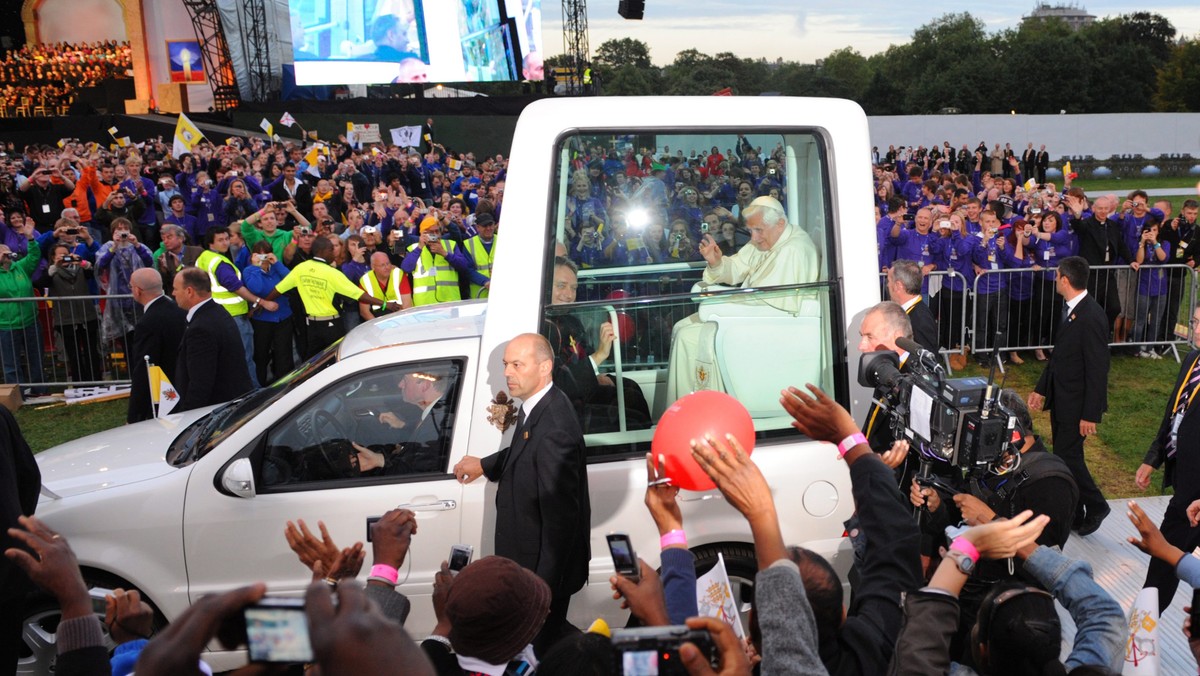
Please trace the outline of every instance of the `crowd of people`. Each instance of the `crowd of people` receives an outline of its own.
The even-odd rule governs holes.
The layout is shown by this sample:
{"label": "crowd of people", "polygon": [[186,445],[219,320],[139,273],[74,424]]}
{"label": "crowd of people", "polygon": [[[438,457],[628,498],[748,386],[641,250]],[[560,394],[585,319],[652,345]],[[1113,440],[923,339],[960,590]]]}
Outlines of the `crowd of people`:
{"label": "crowd of people", "polygon": [[[209,274],[212,297],[236,320],[252,382],[265,382],[289,372],[296,360],[319,352],[359,322],[402,308],[487,296],[508,162],[502,156],[477,159],[470,153],[451,156],[437,143],[424,149],[359,150],[343,142],[314,157],[303,148],[252,141],[216,146],[204,142],[195,153],[172,158],[161,138],[114,151],[65,139],[59,148],[32,146],[0,156],[0,236],[12,255],[0,258],[0,266],[15,273],[4,277],[4,297],[105,295],[101,302],[78,300],[34,311],[33,303],[3,303],[12,317],[0,324],[0,350],[7,381],[36,389],[43,380],[42,341],[51,330],[59,336],[70,382],[96,381],[138,372],[141,353],[131,353],[127,373],[111,357],[125,352],[142,313],[132,297],[134,273],[153,268],[169,293],[180,270],[197,265]],[[340,293],[316,294],[288,274],[315,258],[323,267],[305,269],[320,276]]]}
{"label": "crowd of people", "polygon": [[1023,364],[1022,351],[1033,349],[1037,360],[1046,361],[1045,349],[1053,344],[1062,303],[1055,297],[1053,269],[1061,259],[1078,254],[1095,268],[1087,288],[1105,309],[1113,342],[1131,344],[1120,351],[1151,359],[1161,358],[1175,338],[1177,318],[1197,263],[1196,220],[1200,205],[1194,198],[1185,201],[1176,215],[1169,199],[1152,200],[1144,190],[1133,190],[1123,197],[1111,194],[1091,199],[1065,175],[1062,187],[1046,182],[1048,154],[1029,145],[1022,157],[998,146],[956,151],[947,144],[943,147],[891,148],[874,164],[878,265],[884,275],[895,260],[918,261],[924,276],[922,291],[938,318],[941,334],[930,349],[950,350],[970,346],[981,365],[991,364],[992,355]]}
{"label": "crowd of people", "polygon": [[76,44],[63,42],[29,45],[7,51],[0,63],[0,98],[4,114],[16,116],[18,107],[27,106],[24,115],[33,115],[33,107],[42,106],[47,116],[59,114],[74,101],[78,89],[94,85],[108,79],[131,77],[130,70],[132,63],[129,41],[110,41]]}
{"label": "crowd of people", "polygon": [[[767,479],[735,437],[694,439],[691,454],[729,504],[747,520],[757,565],[747,640],[741,641],[723,619],[698,616],[696,561],[687,544],[687,522],[661,461],[648,454],[645,505],[660,535],[660,571],[639,559],[640,576],[612,575],[613,598],[630,612],[630,626],[664,627],[652,665],[677,659],[688,674],[1117,674],[1129,632],[1121,605],[1093,578],[1089,564],[1061,553],[1067,534],[1060,521],[1074,496],[1027,486],[1021,491],[975,498],[971,491],[939,503],[915,481],[906,501],[897,486],[893,453],[875,454],[848,412],[817,387],[784,391],[780,402],[803,434],[836,446],[849,469],[855,507],[853,592],[847,604],[840,576],[823,557],[785,542]],[[319,537],[304,522],[281,524],[283,536],[314,579],[304,603],[311,654],[285,661],[315,664],[326,674],[630,674],[649,657],[616,649],[603,622],[582,631],[568,626],[543,643],[557,596],[544,571],[502,555],[483,557],[453,573],[445,561],[430,590],[438,624],[418,645],[404,627],[412,602],[395,588],[412,542],[420,539],[416,514],[397,507],[372,525],[370,543],[336,544],[321,523]],[[57,630],[57,671],[72,674],[167,674],[207,672],[200,653],[216,639],[229,650],[245,644],[259,629],[243,622],[243,611],[270,592],[262,583],[201,599],[164,629],[136,590],[113,589],[97,613],[68,541],[36,517],[23,515],[7,533],[8,575],[24,574],[59,602],[63,614]],[[1131,541],[1189,584],[1200,584],[1200,563],[1166,540],[1136,503],[1130,502]],[[1047,458],[1018,395],[1008,390],[1002,396],[1016,415],[1022,462],[1032,466]],[[949,509],[966,520],[966,527],[948,540],[941,561],[922,560],[928,534],[940,530]],[[19,445],[4,457],[18,488],[36,469],[27,446]],[[548,366],[528,381],[534,370],[518,373],[518,397],[528,399],[532,387],[551,395]],[[547,354],[530,365],[552,360],[543,337],[528,334],[513,340],[508,351],[541,350]],[[1064,638],[1055,602],[1063,606],[1077,627],[1068,656],[1060,662]],[[940,518],[919,526],[910,509],[915,505]],[[373,564],[365,584],[357,583],[369,547]],[[467,482],[488,469],[489,458],[460,478]],[[706,641],[681,639],[681,625],[707,637]],[[513,533],[502,539],[498,524],[497,551],[512,544]],[[1200,500],[1186,510],[1193,524],[1200,515]],[[11,414],[0,410],[0,422],[15,430]],[[1041,471],[1033,483],[1063,478]]]}

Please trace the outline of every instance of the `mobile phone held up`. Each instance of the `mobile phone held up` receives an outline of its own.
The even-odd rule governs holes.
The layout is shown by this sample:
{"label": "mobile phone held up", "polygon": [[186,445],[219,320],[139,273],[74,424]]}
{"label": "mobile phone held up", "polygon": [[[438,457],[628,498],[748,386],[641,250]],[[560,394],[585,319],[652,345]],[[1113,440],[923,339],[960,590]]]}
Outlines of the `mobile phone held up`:
{"label": "mobile phone held up", "polygon": [[473,555],[473,546],[465,544],[456,544],[451,547],[449,562],[449,569],[452,575],[455,575],[469,564]]}
{"label": "mobile phone held up", "polygon": [[624,533],[611,533],[606,536],[607,542],[616,572],[620,575],[636,583],[640,581],[640,565],[629,535]]}
{"label": "mobile phone held up", "polygon": [[267,597],[247,607],[243,611],[246,629],[246,642],[251,662],[287,664],[308,663],[314,660],[311,644],[308,623],[304,605],[304,599]]}

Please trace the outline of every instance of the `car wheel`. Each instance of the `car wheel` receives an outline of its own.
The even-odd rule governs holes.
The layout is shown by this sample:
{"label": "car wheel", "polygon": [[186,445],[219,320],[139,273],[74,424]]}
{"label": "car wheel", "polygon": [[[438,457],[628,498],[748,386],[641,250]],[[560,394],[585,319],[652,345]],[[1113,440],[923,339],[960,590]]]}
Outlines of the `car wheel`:
{"label": "car wheel", "polygon": [[742,626],[746,636],[750,635],[749,613],[753,604],[755,579],[758,569],[757,559],[752,545],[736,543],[703,546],[694,550],[696,572],[698,577],[707,573],[718,563],[718,553],[722,556],[734,598],[737,603]]}

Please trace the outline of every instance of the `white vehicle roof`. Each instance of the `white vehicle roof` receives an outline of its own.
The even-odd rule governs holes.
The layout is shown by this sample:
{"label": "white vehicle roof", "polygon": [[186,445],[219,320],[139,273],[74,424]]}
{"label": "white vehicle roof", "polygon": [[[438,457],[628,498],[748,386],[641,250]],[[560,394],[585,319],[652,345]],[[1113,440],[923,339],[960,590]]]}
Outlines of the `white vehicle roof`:
{"label": "white vehicle roof", "polygon": [[339,349],[339,359],[344,359],[368,351],[385,347],[429,341],[482,336],[487,300],[470,300],[408,309],[380,317],[356,327],[344,339]]}

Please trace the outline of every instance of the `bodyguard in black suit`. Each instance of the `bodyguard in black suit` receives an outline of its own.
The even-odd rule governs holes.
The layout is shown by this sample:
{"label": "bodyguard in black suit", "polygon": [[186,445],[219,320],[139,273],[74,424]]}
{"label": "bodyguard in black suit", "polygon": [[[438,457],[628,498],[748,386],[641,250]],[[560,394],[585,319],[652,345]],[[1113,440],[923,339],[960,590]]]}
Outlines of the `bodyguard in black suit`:
{"label": "bodyguard in black suit", "polygon": [[511,559],[533,571],[550,585],[552,598],[549,615],[533,646],[540,656],[571,627],[565,620],[570,597],[586,583],[590,556],[590,514],[585,445],[574,407],[568,397],[551,383],[555,357],[547,340],[538,334],[522,334],[509,342],[504,354],[505,376],[510,394],[523,402],[510,447],[481,460],[467,455],[454,467],[455,476],[465,484],[482,475],[497,483],[495,554]]}
{"label": "bodyguard in black suit", "polygon": [[1036,173],[1037,181],[1040,185],[1046,183],[1046,177],[1049,166],[1050,160],[1049,154],[1046,150],[1045,145],[1041,145],[1036,157]]}
{"label": "bodyguard in black suit", "polygon": [[[1179,375],[1168,397],[1162,422],[1136,475],[1136,484],[1143,490],[1148,488],[1153,470],[1164,465],[1163,487],[1174,486],[1174,493],[1168,505],[1160,528],[1167,541],[1186,552],[1192,552],[1200,543],[1200,528],[1192,528],[1186,513],[1187,507],[1200,497],[1200,400],[1200,349],[1196,349],[1189,353],[1183,360]],[[1159,588],[1160,614],[1171,604],[1178,585],[1178,578],[1173,566],[1152,556],[1144,586]],[[1200,310],[1196,310],[1192,320],[1194,345],[1200,348],[1200,332],[1196,327],[1200,319]],[[1193,591],[1192,608],[1199,607],[1200,593]]]}
{"label": "bodyguard in black suit", "polygon": [[141,268],[131,275],[130,284],[134,300],[146,309],[136,325],[130,349],[129,360],[132,383],[126,422],[132,423],[154,418],[145,357],[149,357],[150,363],[161,367],[164,373],[174,384],[178,349],[187,325],[186,312],[164,295],[161,275],[152,268]]}
{"label": "bodyguard in black suit", "polygon": [[936,319],[921,295],[922,273],[918,264],[912,260],[895,260],[888,272],[888,288],[891,299],[902,306],[910,321],[913,340],[932,353],[937,354],[939,349],[939,331]]}
{"label": "bodyguard in black suit", "polygon": [[175,371],[175,385],[182,398],[174,411],[184,411],[229,401],[241,396],[253,389],[239,331],[231,316],[211,299],[211,284],[208,274],[200,268],[186,268],[175,276],[173,294],[179,306],[191,315],[178,350],[179,356]]}
{"label": "bodyguard in black suit", "polygon": [[1055,341],[1053,354],[1027,402],[1032,410],[1048,409],[1051,414],[1054,453],[1066,462],[1075,478],[1080,493],[1075,525],[1080,535],[1088,535],[1097,530],[1110,509],[1090,473],[1084,455],[1085,437],[1094,433],[1107,406],[1107,390],[1110,361],[1108,346],[1109,326],[1103,309],[1086,290],[1089,271],[1087,261],[1074,255],[1059,262],[1055,287],[1066,303]]}

